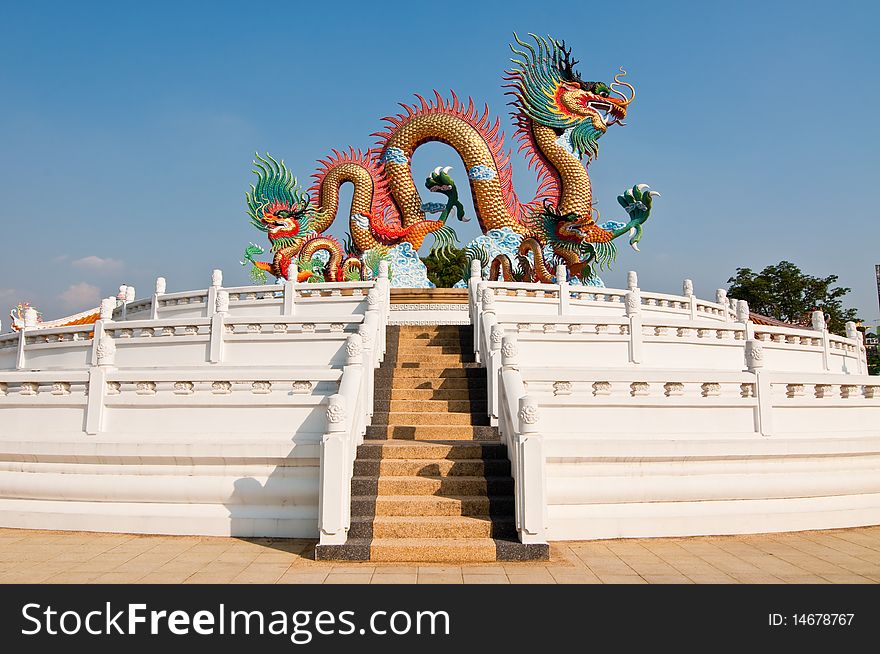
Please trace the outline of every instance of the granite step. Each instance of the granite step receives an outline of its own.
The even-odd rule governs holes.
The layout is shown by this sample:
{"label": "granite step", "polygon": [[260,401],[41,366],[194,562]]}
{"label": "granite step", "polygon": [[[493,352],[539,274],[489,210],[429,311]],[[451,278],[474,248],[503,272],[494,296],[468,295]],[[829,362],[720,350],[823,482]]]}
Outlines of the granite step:
{"label": "granite step", "polygon": [[369,459],[359,457],[354,461],[354,475],[358,477],[369,476],[385,478],[390,477],[403,477],[422,476],[426,477],[473,476],[510,476],[510,462],[505,458],[490,459],[472,458],[461,459],[437,458],[420,459],[411,457],[399,458],[381,458]]}
{"label": "granite step", "polygon": [[436,348],[442,350],[448,350],[447,354],[455,354],[455,350],[469,353],[473,351],[473,343],[469,340],[465,342],[461,341],[455,341],[448,339],[442,339],[434,340],[415,338],[417,339],[398,341],[388,341],[386,344],[386,351],[397,352],[405,350],[402,354],[408,354],[407,350],[413,350],[427,348]]}
{"label": "granite step", "polygon": [[375,375],[374,412],[363,444],[358,447],[351,484],[351,524],[345,545],[318,545],[315,558],[331,560],[361,560],[407,562],[463,562],[548,560],[549,546],[519,544],[515,526],[514,482],[506,448],[499,440],[498,430],[488,425],[486,371],[474,362],[472,328],[457,326],[402,326],[389,329],[386,360]]}
{"label": "granite step", "polygon": [[478,442],[432,441],[421,441],[365,440],[357,449],[357,459],[368,459],[397,460],[414,459],[418,460],[433,459],[443,459],[453,461],[489,460],[500,460],[507,461],[507,453],[506,446],[497,441]]}
{"label": "granite step", "polygon": [[463,364],[459,367],[428,365],[424,366],[418,365],[418,361],[398,367],[392,368],[386,371],[380,368],[375,375],[376,380],[383,380],[408,377],[424,377],[436,379],[463,378],[480,379],[485,386],[485,371],[476,364]]}
{"label": "granite step", "polygon": [[417,363],[421,367],[440,367],[444,366],[457,367],[464,367],[462,364],[475,362],[474,354],[436,353],[428,351],[426,347],[424,352],[403,353],[398,352],[395,361],[395,368],[410,367],[407,364]]}
{"label": "granite step", "polygon": [[488,393],[485,388],[459,389],[417,389],[397,388],[395,389],[376,389],[374,397],[377,402],[389,401],[424,401],[428,400],[441,401],[467,401],[481,405],[486,405]]}
{"label": "granite step", "polygon": [[374,439],[419,440],[423,441],[446,440],[481,440],[496,441],[498,437],[496,428],[488,426],[458,425],[385,425],[374,424],[367,427],[366,438]]}
{"label": "granite step", "polygon": [[361,495],[376,494],[380,497],[434,495],[446,497],[473,496],[487,495],[492,496],[512,495],[514,491],[514,480],[510,477],[462,476],[403,476],[377,477],[360,476],[352,478],[351,487],[351,495]]}
{"label": "granite step", "polygon": [[386,400],[376,399],[374,403],[374,411],[385,413],[410,412],[447,413],[487,413],[487,400],[472,400],[468,399],[458,400],[427,399],[421,400]]}
{"label": "granite step", "polygon": [[319,546],[316,550],[316,558],[331,560],[367,560],[385,562],[449,562],[472,563],[502,561],[522,561],[549,560],[549,546],[537,544],[526,545],[513,540],[495,538],[431,539],[380,538],[382,539],[352,539],[343,545]]}
{"label": "granite step", "polygon": [[485,393],[486,382],[485,378],[480,379],[472,376],[450,377],[441,378],[426,376],[401,376],[393,378],[383,377],[376,375],[376,396],[383,390],[457,390],[482,389]]}
{"label": "granite step", "polygon": [[469,353],[472,351],[472,341],[465,341],[449,339],[443,339],[439,341],[434,339],[403,339],[396,342],[396,350],[398,354],[405,354],[417,351],[424,351],[428,350],[440,353],[452,354]]}
{"label": "granite step", "polygon": [[459,338],[466,334],[471,336],[473,332],[473,325],[401,325],[398,331],[399,337],[405,337],[418,338],[429,337],[440,334],[444,335],[448,338]]}
{"label": "granite step", "polygon": [[515,537],[516,533],[515,524],[512,518],[493,518],[477,516],[359,516],[352,518],[348,538],[432,538],[436,539],[467,538]]}
{"label": "granite step", "polygon": [[472,496],[404,495],[391,496],[361,495],[351,495],[351,516],[456,516],[487,517],[492,516],[509,517],[513,515],[515,498],[511,495],[498,496],[476,495]]}
{"label": "granite step", "polygon": [[401,426],[405,427],[433,425],[440,426],[455,426],[460,425],[489,426],[489,417],[485,414],[454,412],[446,412],[442,410],[436,410],[432,412],[387,412],[375,411],[372,420],[372,426]]}
{"label": "granite step", "polygon": [[470,337],[463,339],[455,338],[433,337],[427,338],[390,338],[386,339],[386,349],[392,351],[398,351],[403,348],[430,347],[449,348],[453,349],[456,348],[462,351],[472,351],[473,345],[473,339]]}

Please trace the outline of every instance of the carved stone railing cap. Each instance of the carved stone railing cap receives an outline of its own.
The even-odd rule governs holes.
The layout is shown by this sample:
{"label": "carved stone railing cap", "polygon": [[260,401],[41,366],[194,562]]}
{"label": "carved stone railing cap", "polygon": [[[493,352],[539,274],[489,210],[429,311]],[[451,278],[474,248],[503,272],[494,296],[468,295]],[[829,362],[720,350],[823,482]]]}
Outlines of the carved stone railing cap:
{"label": "carved stone railing cap", "polygon": [[346,340],[346,355],[348,364],[352,364],[361,363],[361,358],[363,350],[363,339],[359,333],[355,333],[348,336]]}
{"label": "carved stone railing cap", "polygon": [[477,259],[473,259],[470,264],[470,274],[471,278],[482,278],[482,266],[481,261]]}
{"label": "carved stone railing cap", "polygon": [[683,282],[683,296],[693,296],[694,293],[693,282],[691,279],[685,279]]}
{"label": "carved stone railing cap", "polygon": [[627,288],[630,290],[636,289],[638,286],[638,276],[636,271],[628,271],[627,276]]}

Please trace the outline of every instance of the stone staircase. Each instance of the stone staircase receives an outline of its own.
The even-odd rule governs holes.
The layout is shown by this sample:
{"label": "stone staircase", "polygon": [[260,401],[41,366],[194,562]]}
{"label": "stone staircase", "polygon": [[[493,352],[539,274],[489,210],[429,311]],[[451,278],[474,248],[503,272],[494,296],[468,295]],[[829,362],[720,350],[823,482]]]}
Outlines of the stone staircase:
{"label": "stone staircase", "polygon": [[377,373],[373,421],[358,452],[352,481],[351,526],[345,545],[317,546],[316,558],[326,560],[362,560],[408,562],[473,562],[507,560],[546,560],[549,556],[548,545],[524,545],[518,541],[514,523],[514,484],[505,447],[499,440],[497,430],[488,423],[485,372],[472,360],[472,326],[389,326],[386,359]]}

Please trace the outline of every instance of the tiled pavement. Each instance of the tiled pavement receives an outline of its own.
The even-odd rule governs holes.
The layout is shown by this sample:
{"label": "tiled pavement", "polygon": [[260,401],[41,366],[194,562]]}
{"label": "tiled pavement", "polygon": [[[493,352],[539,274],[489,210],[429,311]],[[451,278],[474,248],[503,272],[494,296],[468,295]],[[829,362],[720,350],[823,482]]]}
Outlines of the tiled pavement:
{"label": "tiled pavement", "polygon": [[0,583],[467,583],[880,583],[880,526],[837,530],[724,537],[704,537],[553,543],[550,562],[512,564],[446,565],[345,564],[312,561],[314,541],[130,535],[0,529]]}

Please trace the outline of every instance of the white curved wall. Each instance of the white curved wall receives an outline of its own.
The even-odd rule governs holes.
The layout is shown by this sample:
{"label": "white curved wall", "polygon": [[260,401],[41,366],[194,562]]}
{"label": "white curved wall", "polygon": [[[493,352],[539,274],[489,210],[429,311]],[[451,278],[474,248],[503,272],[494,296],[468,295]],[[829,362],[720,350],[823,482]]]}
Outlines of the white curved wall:
{"label": "white curved wall", "polygon": [[470,294],[478,357],[486,367],[490,390],[489,413],[516,458],[518,521],[521,537],[551,540],[746,533],[842,527],[880,523],[880,378],[867,376],[864,345],[851,324],[846,338],[828,333],[817,316],[815,330],[756,325],[749,321],[747,307],[726,303],[722,292],[714,303],[687,296],[660,295],[639,291],[472,280]]}
{"label": "white curved wall", "polygon": [[0,337],[0,526],[149,533],[316,538],[320,531],[322,439],[328,431],[328,402],[345,388],[344,402],[351,406],[345,426],[355,439],[361,437],[369,418],[372,377],[359,371],[377,367],[384,352],[387,292],[366,296],[378,284],[372,282],[233,289],[210,288],[206,290],[161,295],[128,304],[126,311],[92,325],[24,331]]}

